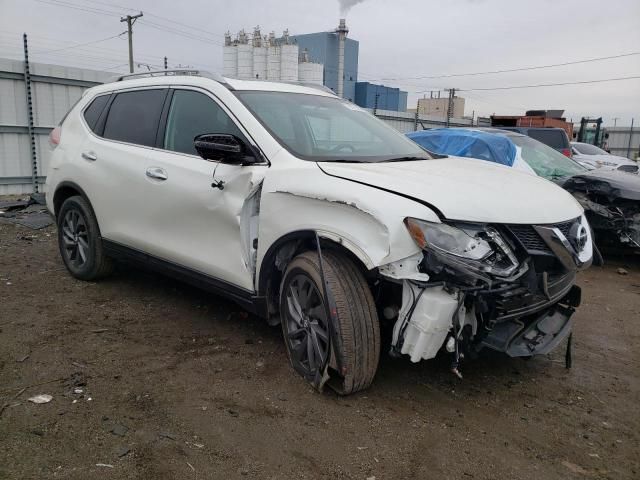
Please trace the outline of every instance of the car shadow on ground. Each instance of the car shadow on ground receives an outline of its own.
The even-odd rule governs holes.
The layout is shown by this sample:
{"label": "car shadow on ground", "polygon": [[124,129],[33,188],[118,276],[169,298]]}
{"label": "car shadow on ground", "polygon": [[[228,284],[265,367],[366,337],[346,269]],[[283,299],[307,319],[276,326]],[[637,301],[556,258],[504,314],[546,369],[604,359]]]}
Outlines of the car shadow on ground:
{"label": "car shadow on ground", "polygon": [[[460,366],[464,379],[460,379],[451,372],[452,355],[441,351],[435,359],[412,363],[406,354],[396,358],[389,355],[390,337],[384,333],[377,376],[373,388],[379,387],[404,390],[415,385],[431,385],[443,390],[475,388],[489,378],[505,380],[496,382],[508,389],[514,378],[521,380],[543,374],[550,369],[564,369],[564,344],[551,354],[528,359],[512,358],[504,354],[484,349],[475,359],[463,361]],[[195,315],[204,316],[208,325],[248,342],[258,341],[263,344],[263,348],[278,356],[271,359],[287,366],[288,362],[280,327],[269,326],[264,319],[250,313],[230,300],[171,278],[160,275],[127,264],[118,264],[116,271],[106,282],[115,284],[122,283],[126,290],[145,298],[161,297],[163,302],[168,304],[175,303],[181,305],[185,316]],[[288,369],[291,375],[296,375],[292,369]],[[207,312],[213,313],[209,318]]]}

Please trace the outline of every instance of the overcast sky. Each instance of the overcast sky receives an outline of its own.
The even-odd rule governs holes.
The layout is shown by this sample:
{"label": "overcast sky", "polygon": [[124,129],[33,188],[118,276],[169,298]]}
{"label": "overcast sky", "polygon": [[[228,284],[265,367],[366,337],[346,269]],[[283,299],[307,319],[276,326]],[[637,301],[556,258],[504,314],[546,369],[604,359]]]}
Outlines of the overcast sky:
{"label": "overcast sky", "polygon": [[[346,14],[350,37],[360,42],[359,79],[400,87],[410,92],[408,106],[413,107],[421,91],[442,88],[472,89],[596,80],[640,75],[640,55],[561,67],[497,74],[426,79],[417,77],[490,71],[553,64],[631,53],[640,51],[640,0],[518,0],[342,0],[355,4]],[[222,72],[222,44],[224,31],[252,30],[259,24],[264,34],[274,29],[278,34],[287,27],[292,34],[331,30],[336,27],[341,14],[338,0],[26,0],[0,0],[0,56],[18,58],[22,55],[21,32],[29,33],[33,61],[126,71],[127,53],[126,35],[78,48],[67,48],[75,44],[91,42],[120,34],[126,26],[119,21],[121,15],[140,10],[146,15],[134,26],[134,53],[137,61],[159,66],[166,54],[171,66],[186,65]],[[459,93],[467,99],[466,114],[521,114],[526,109],[566,109],[566,116],[577,122],[581,116],[603,116],[607,124],[629,125],[632,117],[640,124],[640,79],[567,86],[504,90],[474,90]]]}

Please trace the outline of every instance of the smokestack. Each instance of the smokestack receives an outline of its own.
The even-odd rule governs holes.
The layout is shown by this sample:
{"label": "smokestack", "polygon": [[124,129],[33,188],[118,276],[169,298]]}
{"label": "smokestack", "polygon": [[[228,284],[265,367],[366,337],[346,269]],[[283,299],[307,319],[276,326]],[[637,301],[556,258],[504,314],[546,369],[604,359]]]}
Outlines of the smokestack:
{"label": "smokestack", "polygon": [[338,37],[339,42],[338,49],[338,78],[337,93],[339,97],[344,97],[344,60],[345,40],[349,30],[346,25],[346,19],[340,19],[339,26],[336,30]]}

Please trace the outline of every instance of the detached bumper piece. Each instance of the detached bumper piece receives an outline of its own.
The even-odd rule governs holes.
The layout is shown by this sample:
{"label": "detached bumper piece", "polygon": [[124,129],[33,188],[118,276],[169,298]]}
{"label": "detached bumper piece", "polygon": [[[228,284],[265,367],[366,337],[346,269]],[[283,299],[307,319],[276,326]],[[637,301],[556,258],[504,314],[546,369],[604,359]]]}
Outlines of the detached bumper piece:
{"label": "detached bumper piece", "polygon": [[571,317],[580,302],[581,291],[579,287],[573,286],[566,296],[556,305],[534,316],[496,323],[479,345],[479,349],[486,347],[505,353],[512,357],[526,357],[547,354],[559,345],[570,334],[572,325]]}

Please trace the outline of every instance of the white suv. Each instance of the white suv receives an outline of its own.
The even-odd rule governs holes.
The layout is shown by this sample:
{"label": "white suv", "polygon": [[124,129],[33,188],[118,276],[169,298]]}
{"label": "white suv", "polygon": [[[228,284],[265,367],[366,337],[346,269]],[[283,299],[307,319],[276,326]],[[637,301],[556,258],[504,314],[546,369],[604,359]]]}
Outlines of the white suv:
{"label": "white suv", "polygon": [[580,302],[580,289],[574,285],[576,271],[592,263],[592,236],[580,205],[568,193],[548,181],[506,167],[473,160],[432,155],[362,109],[321,88],[290,84],[226,79],[197,71],[135,76],[89,89],[49,137],[54,148],[47,183],[47,205],[57,218],[60,253],[72,276],[89,281],[110,273],[113,258],[133,261],[226,296],[273,324],[281,324],[291,364],[308,381],[320,389],[325,383],[344,395],[368,387],[375,376],[381,347],[381,331],[388,331],[391,355],[407,354],[413,362],[434,357],[439,350],[451,356],[454,373],[462,356],[472,357],[484,347],[523,357],[549,352],[570,334],[572,314]]}

